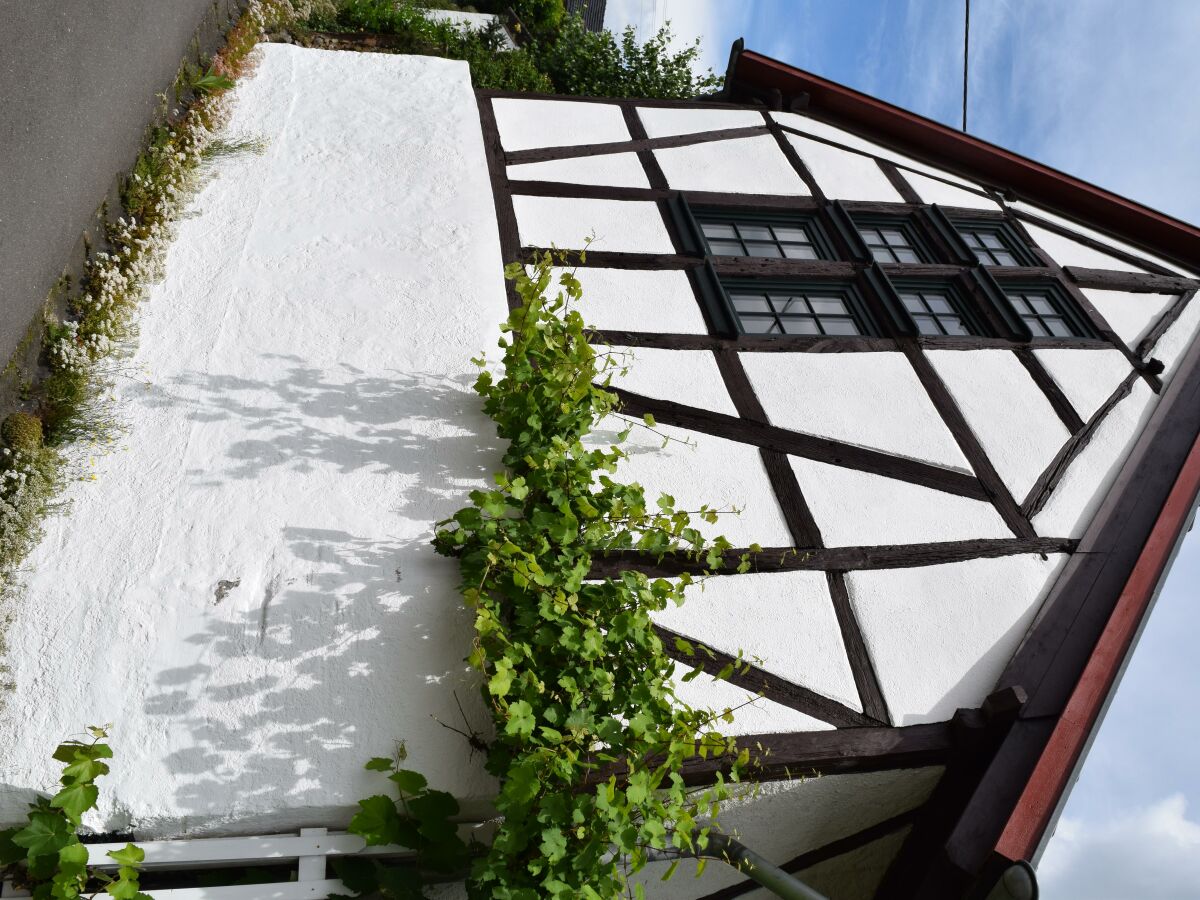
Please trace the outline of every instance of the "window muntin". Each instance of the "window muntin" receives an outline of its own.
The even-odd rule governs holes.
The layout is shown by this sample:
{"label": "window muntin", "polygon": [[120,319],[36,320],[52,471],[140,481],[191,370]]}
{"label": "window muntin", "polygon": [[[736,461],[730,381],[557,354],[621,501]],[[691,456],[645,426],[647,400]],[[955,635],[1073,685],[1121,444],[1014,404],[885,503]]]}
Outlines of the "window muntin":
{"label": "window muntin", "polygon": [[1051,288],[1023,288],[1005,287],[1005,293],[1011,306],[1028,328],[1033,337],[1088,337],[1087,331],[1057,291]]}
{"label": "window muntin", "polygon": [[968,248],[983,266],[1006,266],[1010,267],[1031,264],[1029,252],[1009,230],[1002,225],[992,225],[972,222],[966,223],[959,222],[955,226]]}
{"label": "window muntin", "polygon": [[802,285],[763,281],[730,283],[724,285],[731,306],[743,332],[747,334],[829,336],[853,336],[870,334],[870,329],[856,294],[846,285]]}
{"label": "window muntin", "polygon": [[928,260],[910,226],[903,221],[887,222],[873,221],[856,221],[856,227],[873,259],[881,263],[920,263]]}
{"label": "window muntin", "polygon": [[814,260],[824,258],[810,224],[801,220],[786,221],[758,220],[707,212],[695,215],[706,244],[711,255]]}
{"label": "window muntin", "polygon": [[897,284],[896,289],[901,302],[922,335],[941,336],[967,336],[981,333],[964,311],[962,301],[950,287],[908,287]]}

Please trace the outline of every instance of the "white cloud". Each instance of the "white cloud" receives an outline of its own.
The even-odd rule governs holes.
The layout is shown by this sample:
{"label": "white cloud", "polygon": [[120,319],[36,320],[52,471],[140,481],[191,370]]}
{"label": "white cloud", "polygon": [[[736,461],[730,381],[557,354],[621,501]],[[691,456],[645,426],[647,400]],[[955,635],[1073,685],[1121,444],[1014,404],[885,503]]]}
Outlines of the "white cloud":
{"label": "white cloud", "polygon": [[635,27],[641,40],[653,35],[664,23],[669,22],[673,33],[672,47],[676,50],[685,49],[699,38],[702,52],[698,67],[702,71],[709,68],[720,75],[725,72],[730,42],[739,35],[727,36],[744,24],[751,4],[740,0],[607,0],[604,26],[618,35],[628,24]]}
{"label": "white cloud", "polygon": [[1062,818],[1038,868],[1039,881],[1045,900],[1194,900],[1200,893],[1200,824],[1188,818],[1184,795],[1175,794],[1147,807],[1101,822],[1066,817]]}

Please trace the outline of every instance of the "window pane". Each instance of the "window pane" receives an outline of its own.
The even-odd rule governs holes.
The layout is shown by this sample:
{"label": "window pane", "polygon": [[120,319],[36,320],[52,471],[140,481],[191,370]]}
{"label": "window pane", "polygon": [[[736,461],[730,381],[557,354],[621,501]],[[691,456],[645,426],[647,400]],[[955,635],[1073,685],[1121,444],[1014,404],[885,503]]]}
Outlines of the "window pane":
{"label": "window pane", "polygon": [[803,298],[795,296],[788,296],[770,295],[771,302],[776,312],[782,314],[805,315],[809,315],[810,313]]}
{"label": "window pane", "polygon": [[1017,260],[1007,250],[997,250],[992,254],[997,265],[1006,266],[1015,266],[1019,264]]}
{"label": "window pane", "polygon": [[877,261],[887,263],[895,262],[895,258],[890,250],[885,247],[872,247],[872,252],[873,258]]}
{"label": "window pane", "polygon": [[867,228],[860,228],[860,233],[864,239],[868,244],[879,244],[883,243],[880,233],[877,229]]}
{"label": "window pane", "polygon": [[1017,295],[1008,295],[1011,302],[1019,315],[1026,316],[1031,314],[1033,310],[1025,297],[1019,294]]}
{"label": "window pane", "polygon": [[1044,297],[1034,297],[1027,298],[1035,311],[1043,315],[1057,315],[1057,311],[1051,303]]}
{"label": "window pane", "polygon": [[1041,321],[1035,318],[1025,318],[1024,320],[1033,336],[1038,337],[1048,336],[1049,333]]}
{"label": "window pane", "polygon": [[736,310],[745,313],[760,313],[769,314],[771,309],[765,298],[759,295],[733,295],[731,299]]}
{"label": "window pane", "polygon": [[788,317],[781,320],[785,333],[792,334],[819,334],[820,332],[815,319],[808,317]]}
{"label": "window pane", "polygon": [[860,330],[852,319],[830,319],[822,318],[821,323],[826,334],[835,335],[855,335],[860,334]]}
{"label": "window pane", "polygon": [[849,315],[849,311],[846,308],[842,300],[835,298],[816,298],[810,297],[809,302],[812,308],[813,312],[819,315]]}
{"label": "window pane", "polygon": [[700,222],[704,236],[712,238],[736,238],[736,233],[732,225],[707,222]]}
{"label": "window pane", "polygon": [[750,257],[759,257],[780,258],[782,254],[777,246],[772,243],[764,243],[748,242],[746,246]]}
{"label": "window pane", "polygon": [[922,313],[926,312],[924,304],[919,296],[915,294],[905,293],[900,295],[902,301],[906,309],[911,312]]}
{"label": "window pane", "polygon": [[807,233],[804,229],[791,227],[779,226],[773,228],[776,238],[781,241],[801,243],[810,243],[810,239]]}
{"label": "window pane", "polygon": [[880,232],[887,244],[897,247],[907,246],[907,242],[900,231],[892,229],[885,229]]}
{"label": "window pane", "polygon": [[1052,335],[1062,337],[1068,337],[1073,336],[1073,333],[1064,320],[1057,317],[1047,317],[1044,320],[1046,326]]}
{"label": "window pane", "polygon": [[772,235],[769,227],[765,226],[738,223],[737,226],[742,238],[746,240],[772,240]]}
{"label": "window pane", "polygon": [[990,254],[982,250],[977,249],[974,251],[977,259],[981,264],[988,265],[992,264],[993,262]]}
{"label": "window pane", "polygon": [[921,261],[914,251],[910,249],[902,249],[898,248],[894,251],[899,262],[906,263],[916,263]]}
{"label": "window pane", "polygon": [[913,320],[921,334],[932,335],[939,335],[942,333],[936,321],[933,317],[925,315],[913,316]]}
{"label": "window pane", "polygon": [[954,316],[940,317],[940,323],[948,335],[968,335],[970,332],[958,317]]}
{"label": "window pane", "polygon": [[934,295],[926,295],[926,300],[929,306],[930,310],[936,313],[953,313],[954,311],[951,305],[944,296]]}
{"label": "window pane", "polygon": [[780,333],[777,321],[772,317],[762,317],[744,316],[741,320],[742,325],[745,332],[755,334]]}
{"label": "window pane", "polygon": [[979,235],[984,245],[993,249],[1003,249],[1004,245],[997,234],[984,232]]}
{"label": "window pane", "polygon": [[792,259],[816,259],[818,258],[814,248],[810,245],[796,244],[784,244],[783,249],[784,257]]}
{"label": "window pane", "polygon": [[728,241],[714,240],[709,242],[710,249],[713,254],[721,255],[743,256],[743,251],[741,244],[733,241]]}
{"label": "window pane", "polygon": [[984,246],[978,233],[971,231],[964,231],[960,232],[968,246],[974,249]]}

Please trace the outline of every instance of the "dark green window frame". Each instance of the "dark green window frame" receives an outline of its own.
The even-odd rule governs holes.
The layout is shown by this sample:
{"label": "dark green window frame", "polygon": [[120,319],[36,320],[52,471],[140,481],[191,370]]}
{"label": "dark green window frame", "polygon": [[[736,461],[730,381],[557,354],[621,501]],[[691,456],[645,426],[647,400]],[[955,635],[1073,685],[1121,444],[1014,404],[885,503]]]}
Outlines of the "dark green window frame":
{"label": "dark green window frame", "polygon": [[689,208],[705,252],[709,256],[734,256],[802,260],[831,260],[837,257],[815,214],[785,211],[758,211],[703,206]]}
{"label": "dark green window frame", "polygon": [[895,278],[890,280],[897,300],[915,327],[918,334],[923,336],[948,337],[988,336],[992,334],[978,308],[978,301],[966,295],[957,284],[943,280],[919,280]]}
{"label": "dark green window frame", "polygon": [[990,267],[1037,266],[1043,265],[1027,243],[1009,222],[986,219],[963,219],[955,218],[950,221],[965,245],[981,265]]}
{"label": "dark green window frame", "polygon": [[1033,338],[1067,338],[1090,339],[1098,337],[1093,326],[1071,296],[1058,284],[1050,281],[1034,282],[1020,282],[1000,281],[999,285],[1010,307]]}
{"label": "dark green window frame", "polygon": [[922,236],[911,215],[898,215],[852,214],[852,220],[867,251],[873,261],[882,264],[916,264],[937,262],[936,255]]}
{"label": "dark green window frame", "polygon": [[789,279],[720,279],[719,283],[726,307],[740,334],[786,337],[841,337],[878,336],[878,331],[871,318],[858,287],[850,281],[816,281]]}

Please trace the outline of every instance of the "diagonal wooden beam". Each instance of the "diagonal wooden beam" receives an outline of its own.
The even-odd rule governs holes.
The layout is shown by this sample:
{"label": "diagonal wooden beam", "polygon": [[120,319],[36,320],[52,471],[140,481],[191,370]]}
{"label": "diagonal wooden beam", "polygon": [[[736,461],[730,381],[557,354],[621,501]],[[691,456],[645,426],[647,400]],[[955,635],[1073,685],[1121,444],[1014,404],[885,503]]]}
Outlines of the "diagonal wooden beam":
{"label": "diagonal wooden beam", "polygon": [[552,160],[624,153],[635,153],[721,141],[753,137],[769,133],[767,127],[763,125],[699,132],[689,134],[611,142],[528,149],[507,152],[504,158],[508,166]]}

